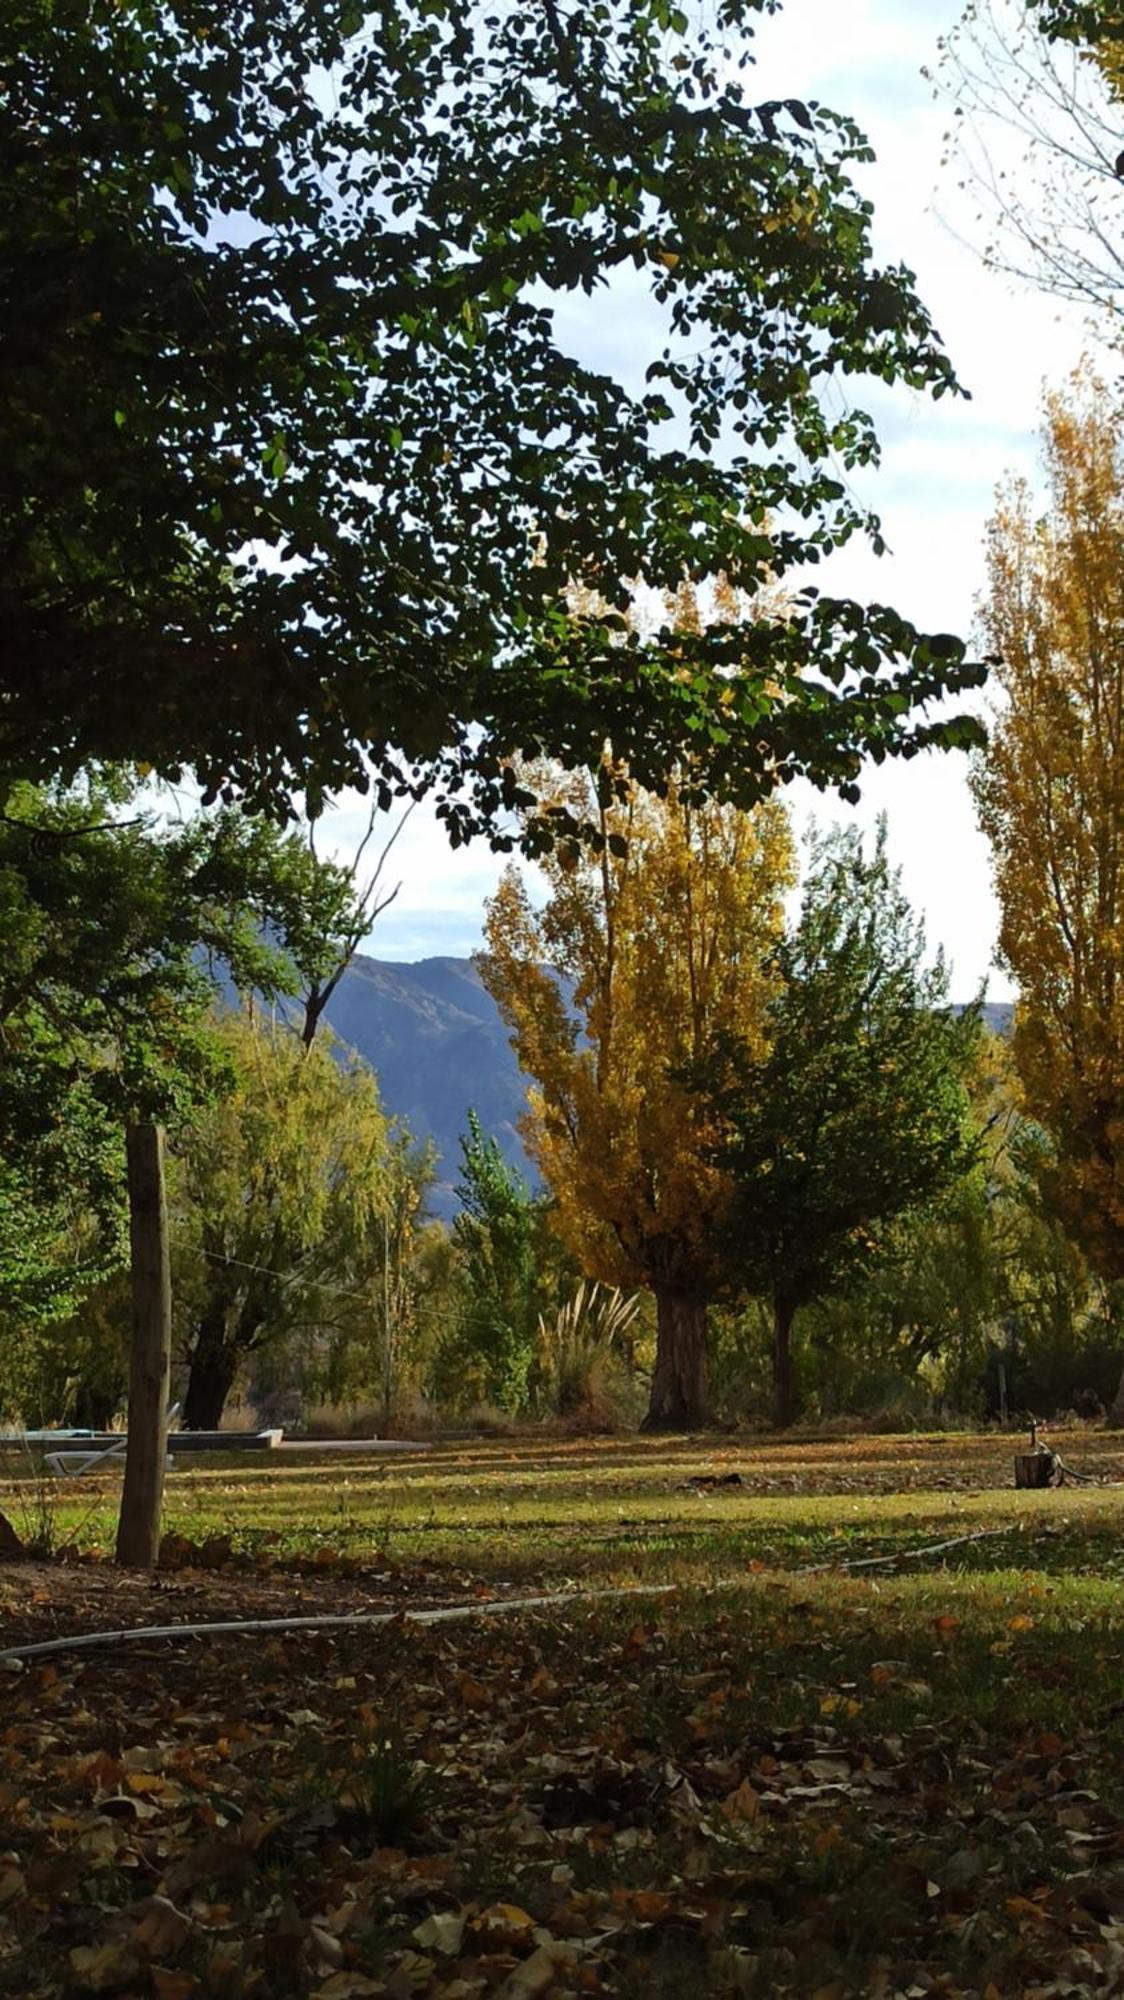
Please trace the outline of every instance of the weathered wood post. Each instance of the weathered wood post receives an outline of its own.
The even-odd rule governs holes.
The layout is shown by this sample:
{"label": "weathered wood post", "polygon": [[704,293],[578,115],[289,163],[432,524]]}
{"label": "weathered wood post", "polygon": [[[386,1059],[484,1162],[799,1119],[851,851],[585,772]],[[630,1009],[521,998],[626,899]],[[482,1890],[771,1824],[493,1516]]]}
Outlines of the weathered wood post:
{"label": "weathered wood post", "polygon": [[1037,1451],[1017,1454],[1015,1458],[1015,1484],[1017,1488],[1045,1488],[1053,1483],[1055,1467],[1054,1455],[1045,1449]]}
{"label": "weathered wood post", "polygon": [[1030,1427],[1030,1450],[1016,1454],[1014,1462],[1016,1488],[1046,1488],[1058,1482],[1059,1462],[1052,1450],[1038,1441],[1038,1426],[1035,1420]]}
{"label": "weathered wood post", "polygon": [[166,1455],[166,1434],[171,1355],[171,1280],[164,1175],[164,1136],[161,1128],[151,1123],[130,1123],[126,1134],[133,1316],[125,1471],[116,1543],[116,1561],[123,1566],[152,1569],[157,1561]]}

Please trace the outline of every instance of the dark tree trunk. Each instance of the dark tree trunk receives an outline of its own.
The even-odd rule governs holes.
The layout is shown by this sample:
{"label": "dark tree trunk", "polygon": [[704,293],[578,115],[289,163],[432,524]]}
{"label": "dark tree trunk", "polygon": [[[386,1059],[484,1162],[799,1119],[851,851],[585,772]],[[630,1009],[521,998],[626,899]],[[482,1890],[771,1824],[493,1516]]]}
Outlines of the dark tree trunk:
{"label": "dark tree trunk", "polygon": [[792,1424],[795,1414],[795,1397],[791,1347],[791,1331],[796,1307],[778,1294],[774,1299],[773,1377],[773,1425],[779,1429],[787,1428]]}
{"label": "dark tree trunk", "polygon": [[706,1354],[707,1309],[704,1297],[679,1290],[655,1287],[657,1309],[657,1353],[645,1430],[688,1430],[698,1428],[708,1422]]}
{"label": "dark tree trunk", "polygon": [[147,1569],[155,1566],[158,1552],[166,1454],[167,1411],[172,1339],[172,1305],[162,1129],[147,1121],[127,1127],[126,1148],[130,1230],[133,1321],[130,1363],[127,1448],[116,1543],[116,1560],[120,1566]]}
{"label": "dark tree trunk", "polygon": [[1110,1428],[1117,1429],[1124,1428],[1124,1368],[1121,1375],[1113,1402],[1108,1413],[1107,1422]]}
{"label": "dark tree trunk", "polygon": [[184,1428],[191,1430],[215,1430],[219,1428],[223,1411],[238,1369],[239,1352],[226,1336],[225,1314],[201,1320],[189,1362],[188,1380],[183,1403],[182,1420]]}
{"label": "dark tree trunk", "polygon": [[121,1405],[123,1398],[119,1392],[98,1388],[80,1386],[76,1394],[71,1415],[68,1421],[77,1427],[100,1432],[108,1430]]}

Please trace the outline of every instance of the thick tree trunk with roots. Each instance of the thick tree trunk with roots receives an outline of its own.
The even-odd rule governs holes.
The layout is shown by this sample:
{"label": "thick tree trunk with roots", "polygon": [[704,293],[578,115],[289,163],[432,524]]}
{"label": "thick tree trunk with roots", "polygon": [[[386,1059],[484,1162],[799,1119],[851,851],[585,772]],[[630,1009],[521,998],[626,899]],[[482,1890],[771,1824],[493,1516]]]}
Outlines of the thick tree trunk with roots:
{"label": "thick tree trunk with roots", "polygon": [[656,1286],[657,1322],[657,1355],[644,1430],[693,1430],[708,1422],[706,1351],[707,1309],[705,1297],[678,1289]]}
{"label": "thick tree trunk with roots", "polygon": [[191,1430],[214,1430],[219,1428],[224,1408],[236,1376],[240,1357],[237,1347],[228,1337],[225,1314],[201,1320],[189,1362],[188,1380],[183,1405],[182,1419],[184,1427]]}
{"label": "thick tree trunk with roots", "polygon": [[786,1299],[777,1294],[774,1298],[773,1377],[773,1425],[780,1430],[792,1424],[795,1414],[795,1395],[791,1348],[791,1330],[796,1308]]}

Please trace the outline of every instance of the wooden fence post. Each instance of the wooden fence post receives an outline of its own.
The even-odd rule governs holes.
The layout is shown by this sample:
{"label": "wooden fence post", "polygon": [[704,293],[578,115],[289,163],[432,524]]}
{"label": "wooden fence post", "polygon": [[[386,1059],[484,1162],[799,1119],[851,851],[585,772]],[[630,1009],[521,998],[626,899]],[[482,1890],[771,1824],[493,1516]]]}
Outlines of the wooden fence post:
{"label": "wooden fence post", "polygon": [[125,1472],[116,1543],[116,1561],[123,1566],[152,1569],[157,1561],[166,1453],[166,1434],[171,1355],[171,1282],[164,1177],[164,1136],[160,1127],[150,1123],[130,1123],[126,1133],[133,1317]]}

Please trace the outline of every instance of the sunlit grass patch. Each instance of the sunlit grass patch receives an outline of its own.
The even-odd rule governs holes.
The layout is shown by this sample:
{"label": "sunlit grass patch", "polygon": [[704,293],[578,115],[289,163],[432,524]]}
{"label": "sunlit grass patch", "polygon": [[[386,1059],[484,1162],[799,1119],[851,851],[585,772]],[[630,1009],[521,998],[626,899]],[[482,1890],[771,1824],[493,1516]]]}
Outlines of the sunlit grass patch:
{"label": "sunlit grass patch", "polygon": [[[967,1569],[1020,1559],[1045,1568],[1120,1568],[1116,1545],[1124,1486],[1088,1485],[1041,1493],[1016,1493],[1011,1482],[1014,1440],[993,1436],[796,1441],[792,1446],[754,1440],[502,1441],[441,1447],[423,1459],[385,1464],[262,1457],[195,1463],[168,1476],[166,1526],[196,1542],[227,1535],[237,1551],[259,1558],[297,1560],[333,1553],[357,1562],[420,1563],[434,1571],[472,1572],[484,1582],[655,1580],[659,1575],[710,1577],[756,1564],[783,1569],[895,1555],[908,1559],[928,1542],[964,1540],[946,1560]],[[55,1484],[49,1495],[54,1542],[106,1550],[112,1545],[120,1474]],[[1072,1460],[1101,1477],[1124,1476],[1124,1440],[1092,1431],[1066,1443]],[[33,1491],[26,1474],[0,1487],[0,1503],[18,1519],[22,1495]],[[1024,1558],[969,1536],[1001,1527],[1025,1550]]]}

